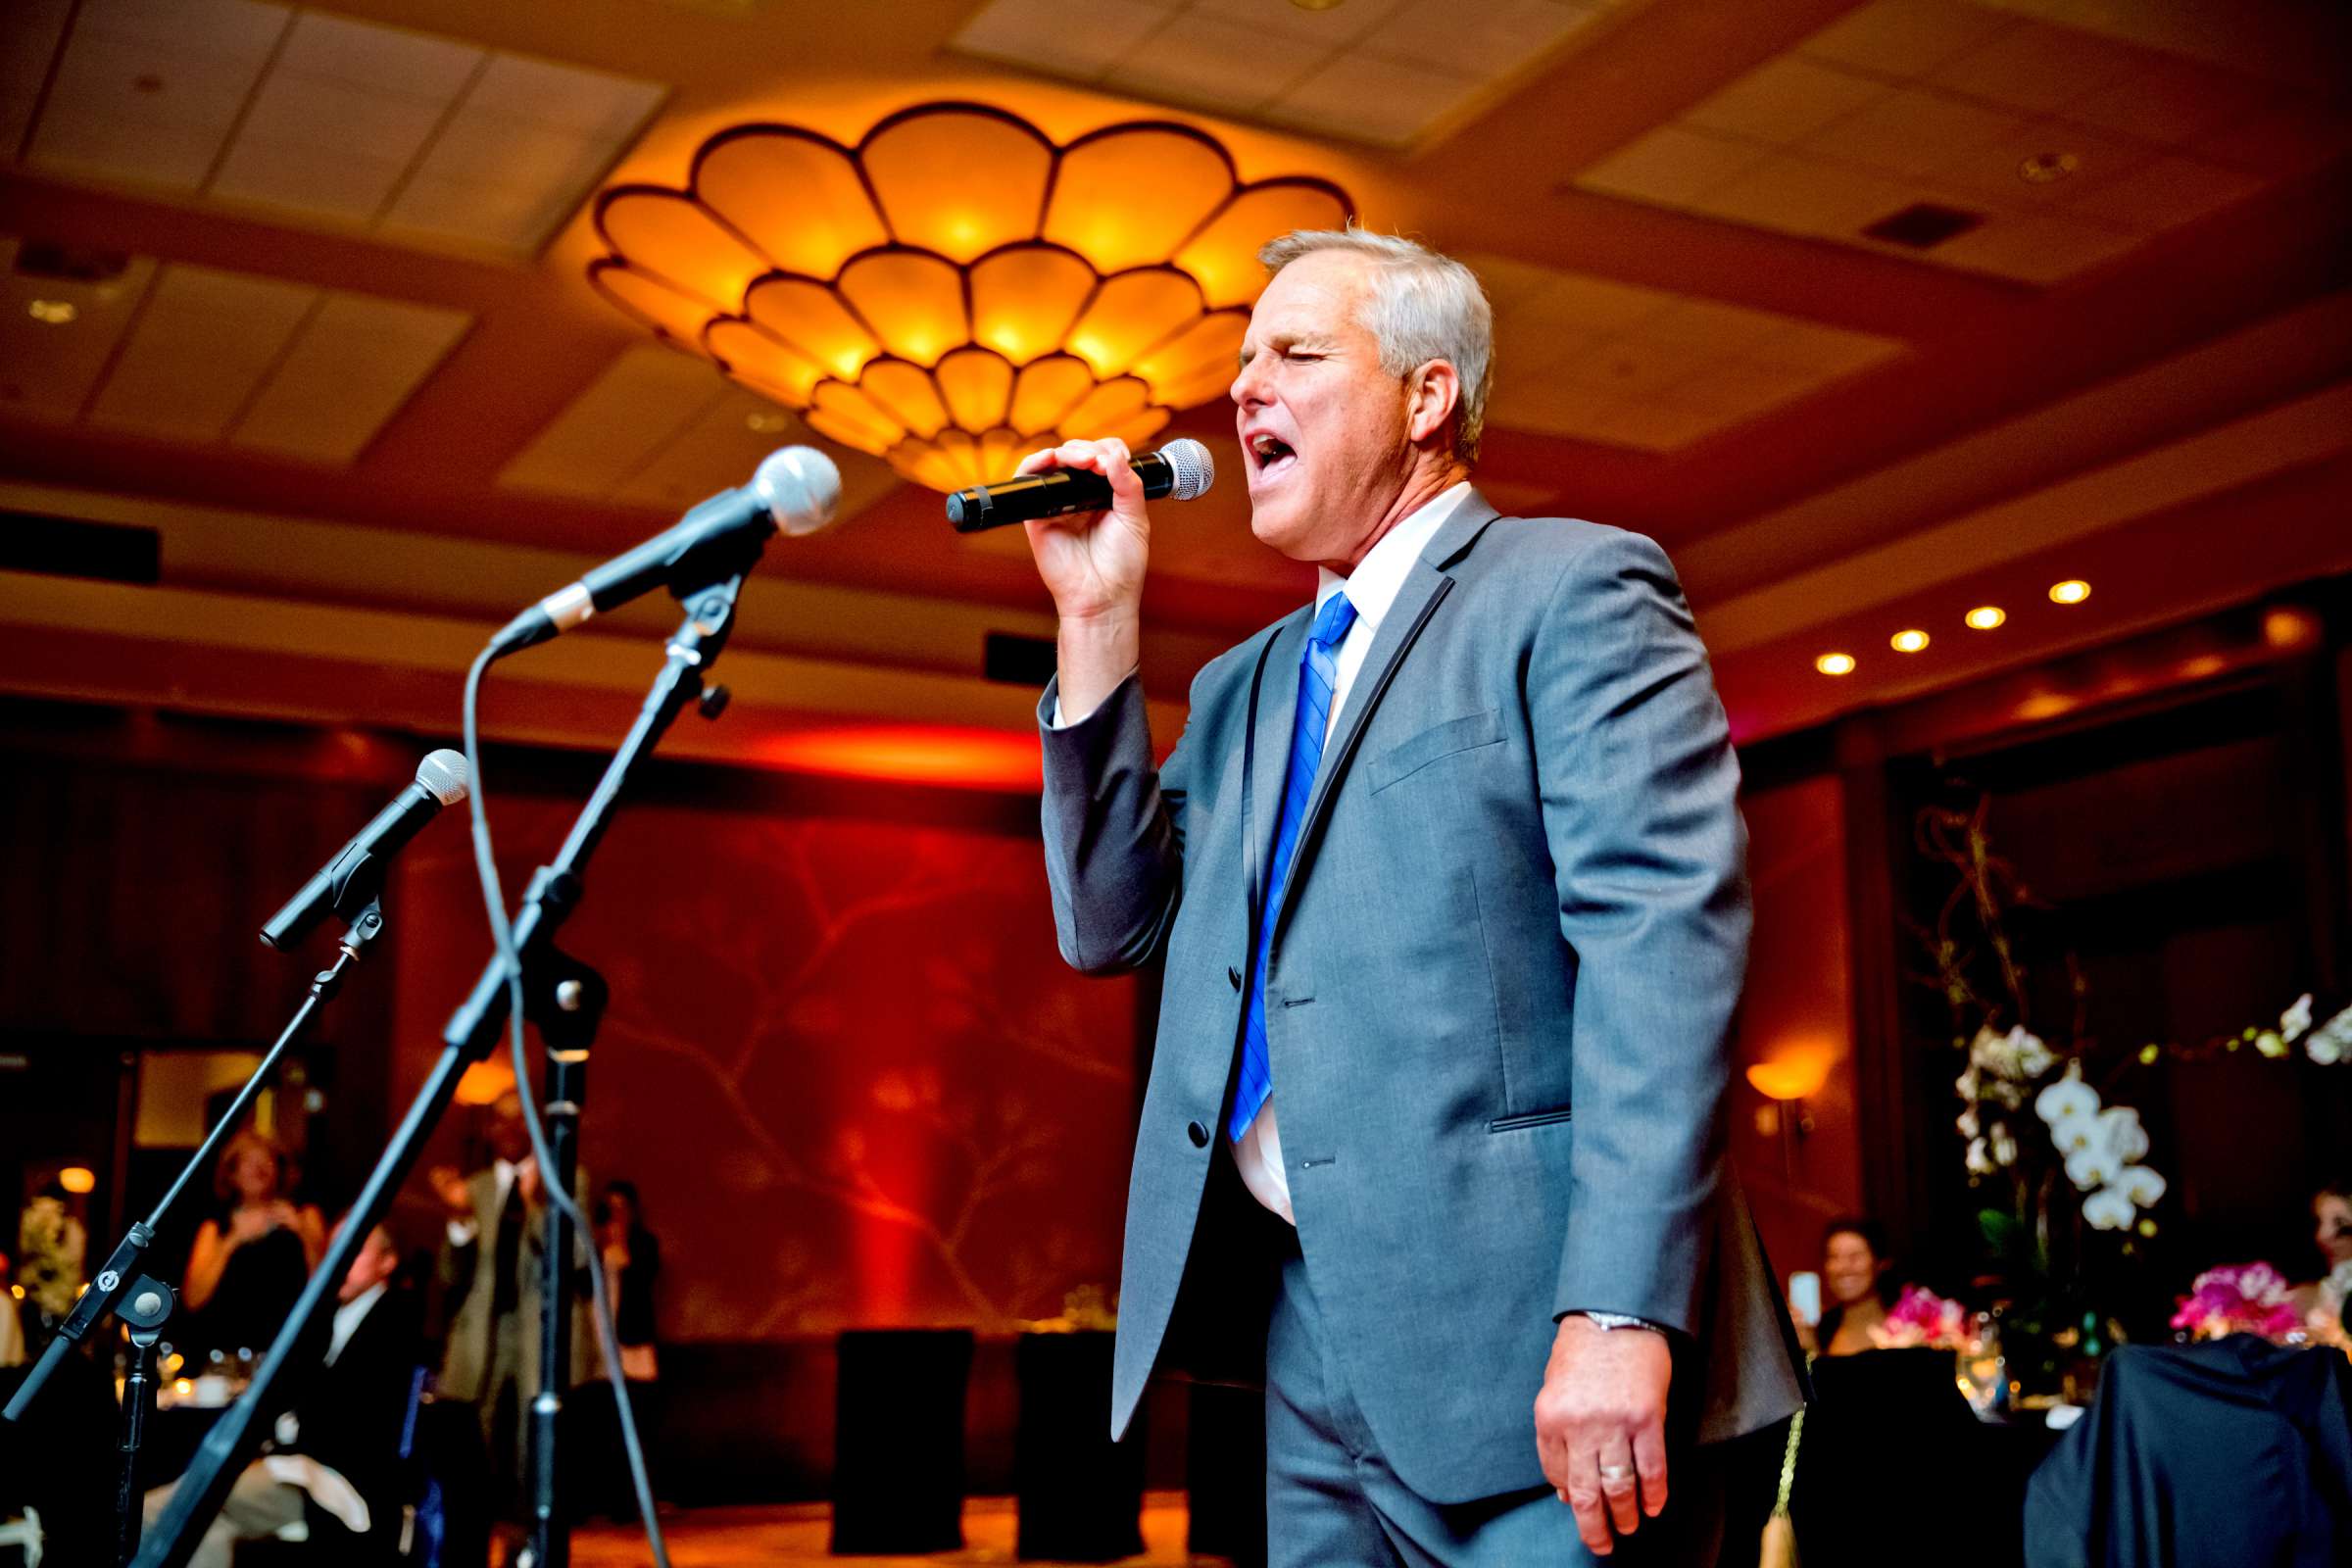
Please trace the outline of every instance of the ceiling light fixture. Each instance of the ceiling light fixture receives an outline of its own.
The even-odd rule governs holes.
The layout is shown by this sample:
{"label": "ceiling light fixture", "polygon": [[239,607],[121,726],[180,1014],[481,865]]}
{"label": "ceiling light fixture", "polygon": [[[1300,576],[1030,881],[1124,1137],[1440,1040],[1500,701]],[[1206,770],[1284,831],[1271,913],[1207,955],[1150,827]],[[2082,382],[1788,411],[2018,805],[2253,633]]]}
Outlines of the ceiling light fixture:
{"label": "ceiling light fixture", "polygon": [[1351,212],[1346,193],[1323,179],[1299,176],[1242,182],[1224,146],[1196,128],[1158,122],[1116,123],[1058,146],[1027,121],[985,105],[922,104],[885,119],[853,148],[800,127],[759,123],[723,130],[702,144],[684,188],[620,185],[599,198],[595,224],[611,253],[589,267],[591,284],[669,343],[710,359],[743,386],[796,411],[819,434],[885,459],[905,477],[946,492],[1003,475],[1021,454],[1080,434],[1145,444],[1181,409],[1216,398],[1229,386],[1250,308],[1266,281],[1255,258],[1261,243],[1290,229],[1338,227]]}
{"label": "ceiling light fixture", "polygon": [[1967,625],[1978,630],[1994,630],[2006,622],[2006,613],[2001,608],[1990,606],[1984,606],[1971,610],[1964,618]]}
{"label": "ceiling light fixture", "polygon": [[2055,603],[2062,605],[2076,605],[2083,602],[2090,596],[2091,588],[2087,582],[2080,579],[2071,579],[2054,584],[2048,591],[2048,597]]}
{"label": "ceiling light fixture", "polygon": [[1815,666],[1820,673],[1832,676],[1841,676],[1851,673],[1856,667],[1856,662],[1852,656],[1841,652],[1833,652],[1820,655],[1815,662]]}
{"label": "ceiling light fixture", "polygon": [[2026,157],[2019,166],[2019,176],[2029,183],[2046,185],[2060,180],[2074,173],[2080,167],[2080,157],[2070,152],[2044,152]]}
{"label": "ceiling light fixture", "polygon": [[59,325],[68,324],[76,319],[78,313],[77,307],[71,301],[36,298],[28,301],[27,314],[34,319],[45,324]]}
{"label": "ceiling light fixture", "polygon": [[1897,652],[1910,654],[1922,651],[1930,645],[1930,636],[1924,630],[1906,629],[1895,633],[1890,639],[1890,646]]}

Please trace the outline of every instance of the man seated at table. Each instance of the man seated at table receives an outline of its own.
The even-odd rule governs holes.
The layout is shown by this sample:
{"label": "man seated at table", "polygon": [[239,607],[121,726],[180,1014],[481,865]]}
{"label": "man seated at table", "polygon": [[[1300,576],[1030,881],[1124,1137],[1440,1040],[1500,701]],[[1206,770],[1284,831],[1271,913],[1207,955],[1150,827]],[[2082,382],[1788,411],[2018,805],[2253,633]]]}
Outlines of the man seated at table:
{"label": "man seated at table", "polygon": [[[400,1251],[385,1227],[372,1229],[341,1282],[323,1357],[291,1410],[278,1420],[276,1452],[247,1464],[190,1559],[190,1568],[230,1568],[235,1542],[275,1537],[307,1539],[315,1524],[363,1534],[399,1528],[399,1446],[420,1349],[417,1307],[412,1292],[395,1287]],[[146,1526],[152,1531],[170,1500],[172,1487],[154,1489],[146,1496]]]}

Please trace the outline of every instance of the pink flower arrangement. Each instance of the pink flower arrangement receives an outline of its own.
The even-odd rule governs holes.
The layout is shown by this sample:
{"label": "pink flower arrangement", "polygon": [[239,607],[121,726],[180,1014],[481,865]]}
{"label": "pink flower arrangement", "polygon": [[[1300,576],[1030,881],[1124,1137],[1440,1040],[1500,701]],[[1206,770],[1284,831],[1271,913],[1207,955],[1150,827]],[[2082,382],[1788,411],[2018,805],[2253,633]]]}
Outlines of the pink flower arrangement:
{"label": "pink flower arrangement", "polygon": [[1922,1348],[1968,1349],[1974,1343],[1969,1315],[1958,1302],[1939,1297],[1922,1287],[1907,1286],[1881,1325],[1870,1330],[1874,1343],[1882,1348]]}
{"label": "pink flower arrangement", "polygon": [[2209,1270],[2196,1277],[2190,1295],[2179,1298],[2179,1309],[2171,1320],[2174,1330],[2186,1331],[2199,1340],[2217,1339],[2238,1333],[2248,1333],[2277,1342],[2303,1328],[2302,1318],[2287,1298],[2287,1282],[2274,1266],[2260,1261]]}

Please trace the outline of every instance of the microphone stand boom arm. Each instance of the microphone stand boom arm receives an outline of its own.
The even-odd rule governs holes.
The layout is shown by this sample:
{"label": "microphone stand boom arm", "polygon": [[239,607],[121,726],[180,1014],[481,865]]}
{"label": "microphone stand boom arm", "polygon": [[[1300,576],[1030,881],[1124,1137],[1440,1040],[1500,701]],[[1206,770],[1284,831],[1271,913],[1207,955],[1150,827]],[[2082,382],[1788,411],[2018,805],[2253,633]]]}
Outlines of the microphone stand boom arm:
{"label": "microphone stand boom arm", "polygon": [[[765,539],[750,541],[751,560],[731,562],[727,578],[677,593],[688,609],[649,695],[552,864],[539,869],[512,930],[524,983],[525,1016],[539,1023],[551,1051],[551,1085],[567,1090],[571,1110],[556,1118],[562,1173],[542,1173],[569,1189],[581,1062],[601,1009],[606,987],[590,968],[553,949],[552,938],[581,897],[581,873],[609,826],[621,795],[674,719],[692,702],[713,718],[726,700],[724,687],[705,687],[704,674],[725,645],[742,583]],[[339,1283],[452,1102],[466,1068],[488,1056],[508,1019],[506,965],[495,956],[444,1030],[445,1046],[245,1392],[211,1429],[136,1559],[134,1568],[184,1568],[242,1469],[290,1396],[279,1389],[317,1320],[331,1309]],[[552,1422],[543,1385],[563,1377],[569,1357],[541,1360],[543,1391],[532,1411],[536,1470],[552,1481]],[[542,1291],[542,1314],[559,1319],[558,1348],[568,1341],[568,1293]],[[570,1251],[560,1210],[551,1206],[550,1268],[563,1268]],[[318,1335],[306,1347],[315,1355],[325,1340]],[[542,1534],[560,1524],[541,1517]],[[556,1568],[565,1544],[556,1539]]]}

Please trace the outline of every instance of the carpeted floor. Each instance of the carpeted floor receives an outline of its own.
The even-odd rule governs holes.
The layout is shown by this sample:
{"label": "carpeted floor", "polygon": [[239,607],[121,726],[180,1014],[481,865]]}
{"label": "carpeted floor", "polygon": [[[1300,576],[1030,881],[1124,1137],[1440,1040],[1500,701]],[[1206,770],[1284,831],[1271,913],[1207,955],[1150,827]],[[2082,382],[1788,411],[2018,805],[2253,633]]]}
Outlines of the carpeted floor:
{"label": "carpeted floor", "polygon": [[[827,1551],[829,1516],[823,1504],[685,1510],[662,1518],[672,1568],[794,1568],[798,1565],[860,1564],[870,1568],[912,1568],[922,1564],[1012,1564],[1017,1518],[1010,1498],[980,1498],[967,1501],[964,1518],[966,1545],[963,1551],[918,1557],[831,1557]],[[1222,1564],[1224,1559],[1188,1557],[1185,1547],[1187,1520],[1182,1494],[1154,1494],[1148,1498],[1143,1520],[1146,1553],[1121,1561],[1135,1565]],[[598,1525],[578,1531],[573,1538],[574,1568],[640,1568],[651,1561],[643,1533],[633,1526]]]}

